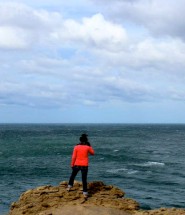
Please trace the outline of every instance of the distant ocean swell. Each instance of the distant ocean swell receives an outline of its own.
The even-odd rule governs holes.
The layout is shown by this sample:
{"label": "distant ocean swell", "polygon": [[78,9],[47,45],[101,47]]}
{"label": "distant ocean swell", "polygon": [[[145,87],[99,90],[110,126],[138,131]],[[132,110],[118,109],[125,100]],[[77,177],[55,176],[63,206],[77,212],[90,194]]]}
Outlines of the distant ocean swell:
{"label": "distant ocean swell", "polygon": [[[126,192],[127,197],[134,198],[140,203],[142,208],[175,207],[184,207],[185,185],[185,155],[184,157],[185,146],[184,142],[185,136],[185,125],[153,125],[101,124],[58,124],[44,125],[8,124],[0,124],[0,214],[6,213],[11,202],[15,201],[20,195],[20,194],[28,189],[47,184],[55,185],[64,180],[68,180],[71,171],[70,164],[71,155],[74,145],[78,142],[80,134],[85,132],[89,134],[89,138],[96,152],[95,156],[90,158],[89,177],[89,181],[94,180],[101,180],[108,184],[113,184],[118,186]],[[79,175],[76,180],[82,180]]]}

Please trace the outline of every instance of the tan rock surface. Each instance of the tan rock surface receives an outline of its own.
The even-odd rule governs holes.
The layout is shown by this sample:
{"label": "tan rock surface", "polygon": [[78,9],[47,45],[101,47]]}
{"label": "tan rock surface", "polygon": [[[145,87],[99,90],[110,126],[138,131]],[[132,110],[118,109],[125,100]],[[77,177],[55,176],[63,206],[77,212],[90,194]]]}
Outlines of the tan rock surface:
{"label": "tan rock surface", "polygon": [[59,186],[55,187],[51,186],[45,186],[39,187],[35,189],[27,191],[21,195],[19,201],[15,202],[11,205],[11,209],[9,215],[23,215],[21,214],[30,215],[58,215],[62,214],[67,215],[73,215],[75,210],[75,215],[89,214],[90,215],[97,214],[95,215],[104,214],[114,214],[127,215],[126,211],[128,212],[136,210],[139,208],[139,204],[135,201],[127,198],[123,198],[124,192],[116,187],[111,185],[107,186],[102,182],[92,182],[88,184],[89,190],[89,197],[86,201],[83,197],[82,190],[82,186],[80,182],[75,182],[74,186],[70,192],[66,192],[67,182],[62,182]]}
{"label": "tan rock surface", "polygon": [[82,190],[82,186],[80,182],[75,182],[74,186],[69,193],[67,190],[66,192],[67,182],[63,182],[59,184],[61,185],[55,187],[50,185],[46,186],[39,187],[35,189],[29,190],[22,194],[17,202],[12,203],[9,215],[74,215],[137,215],[185,215],[185,209],[181,209],[171,208],[170,209],[162,208],[154,210],[145,211],[143,210],[139,210],[139,205],[134,199],[124,198],[125,193],[117,187],[110,185],[106,185],[102,182],[92,182],[88,184],[89,190],[89,197],[87,200],[83,198]]}
{"label": "tan rock surface", "polygon": [[114,208],[110,208],[99,206],[89,206],[77,205],[75,206],[64,206],[60,208],[55,209],[51,210],[53,209],[43,212],[39,213],[39,215],[50,215],[48,214],[57,215],[92,215],[127,215],[131,215],[131,214],[122,210]]}

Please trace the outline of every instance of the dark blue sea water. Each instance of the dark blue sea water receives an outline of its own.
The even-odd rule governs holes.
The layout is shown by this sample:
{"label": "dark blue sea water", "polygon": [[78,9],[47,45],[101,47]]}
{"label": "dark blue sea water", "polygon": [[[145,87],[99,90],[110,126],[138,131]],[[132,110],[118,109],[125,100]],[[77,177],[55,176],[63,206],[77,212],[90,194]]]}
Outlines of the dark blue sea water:
{"label": "dark blue sea water", "polygon": [[[61,181],[68,180],[71,171],[70,166],[71,155],[74,145],[78,142],[80,134],[85,132],[89,134],[89,140],[95,149],[96,155],[90,158],[90,164],[88,177],[89,181],[96,180],[101,180],[108,184],[112,184],[118,186],[126,192],[126,197],[133,198],[139,202],[142,208],[148,209],[162,207],[176,207],[180,208],[185,207],[185,158],[184,154],[185,150],[185,125],[133,124],[0,124],[0,214],[6,214],[12,201],[16,201],[22,192],[35,187],[49,184],[54,185],[58,185]],[[80,173],[76,180],[81,180]]]}

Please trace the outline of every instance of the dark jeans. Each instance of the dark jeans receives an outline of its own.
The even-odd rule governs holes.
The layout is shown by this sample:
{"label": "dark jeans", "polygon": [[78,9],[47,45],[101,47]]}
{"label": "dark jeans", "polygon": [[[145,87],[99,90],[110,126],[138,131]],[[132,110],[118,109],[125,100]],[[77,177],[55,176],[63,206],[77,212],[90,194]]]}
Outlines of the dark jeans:
{"label": "dark jeans", "polygon": [[75,177],[76,177],[77,173],[81,170],[82,177],[83,191],[83,192],[87,192],[87,179],[88,167],[86,166],[75,166],[71,169],[73,169],[72,173],[70,177],[70,179],[68,185],[73,186]]}

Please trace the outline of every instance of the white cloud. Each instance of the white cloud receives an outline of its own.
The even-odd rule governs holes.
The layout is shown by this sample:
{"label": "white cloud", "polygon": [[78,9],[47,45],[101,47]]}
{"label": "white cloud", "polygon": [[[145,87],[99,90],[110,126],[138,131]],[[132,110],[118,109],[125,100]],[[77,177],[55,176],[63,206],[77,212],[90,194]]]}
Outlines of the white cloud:
{"label": "white cloud", "polygon": [[[126,27],[113,21],[108,20],[103,12],[76,19],[72,18],[65,18],[60,12],[54,12],[44,9],[37,9],[21,4],[0,4],[0,49],[8,49],[10,52],[1,53],[1,60],[2,64],[0,72],[2,78],[0,91],[1,103],[14,104],[19,104],[33,106],[60,107],[69,104],[71,105],[80,103],[89,106],[116,101],[127,102],[137,102],[167,99],[184,99],[184,94],[180,92],[184,90],[183,82],[185,78],[184,72],[185,62],[185,45],[181,40],[177,39],[160,37],[156,38],[147,35],[138,38],[136,34],[128,33]],[[144,11],[149,5],[141,5],[141,0],[133,1],[131,5],[129,1],[119,1],[121,8],[125,3],[124,13],[130,15],[126,18],[138,23],[150,24],[151,18],[148,13],[149,20],[142,20]],[[10,49],[21,49],[20,52],[11,52]],[[126,15],[120,14],[119,19],[121,20]],[[153,17],[157,8],[153,6]],[[173,86],[176,91],[172,90],[169,86]],[[133,9],[135,14],[130,14]],[[154,31],[154,26],[150,29]],[[26,52],[21,51],[26,48]]]}
{"label": "white cloud", "polygon": [[112,19],[119,20],[121,23],[127,21],[135,23],[141,26],[145,26],[153,35],[168,35],[177,37],[185,39],[185,21],[184,23],[185,17],[184,11],[185,7],[185,3],[184,0],[175,0],[177,1],[169,0],[163,0],[165,1],[157,0],[139,0],[131,1],[125,0],[121,1],[119,0],[111,1],[107,4],[106,0],[106,6],[104,0],[99,1],[95,0],[91,0],[97,4],[101,5],[101,12],[109,15]]}
{"label": "white cloud", "polygon": [[29,43],[28,39],[29,35],[25,34],[25,31],[23,29],[14,27],[0,27],[0,47],[6,49],[23,49],[28,47]]}
{"label": "white cloud", "polygon": [[122,26],[106,21],[102,14],[97,14],[89,18],[83,18],[81,23],[77,22],[73,20],[65,20],[64,23],[64,29],[61,29],[61,31],[57,32],[59,38],[70,41],[79,42],[84,45],[100,49],[107,49],[111,51],[117,51],[123,49],[127,41],[127,35],[125,30]]}
{"label": "white cloud", "polygon": [[112,68],[119,68],[133,70],[139,71],[148,69],[153,68],[164,71],[164,74],[168,74],[172,71],[178,72],[182,71],[185,65],[185,44],[180,40],[171,39],[167,40],[162,40],[150,38],[145,39],[140,41],[134,42],[127,44],[127,48],[126,48],[121,51],[116,53],[107,51],[94,51],[103,65],[107,65]]}
{"label": "white cloud", "polygon": [[32,45],[37,45],[41,43],[47,44],[46,42],[50,41],[50,35],[54,29],[58,26],[62,19],[61,15],[55,12],[48,12],[44,10],[35,10],[23,4],[13,3],[3,3],[5,4],[0,3],[0,48],[14,49],[31,48]]}
{"label": "white cloud", "polygon": [[47,29],[57,25],[60,23],[62,18],[60,14],[57,12],[48,11],[43,9],[35,9],[24,4],[18,3],[9,2],[7,3],[0,3],[0,25],[16,26],[22,28],[31,30],[32,29],[36,30],[37,29],[43,30],[45,28]]}
{"label": "white cloud", "polygon": [[24,48],[34,45],[43,44],[47,47],[47,44],[57,44],[61,43],[61,47],[64,43],[75,44],[79,43],[84,46],[89,46],[101,49],[101,48],[108,49],[115,51],[122,49],[127,41],[127,35],[125,29],[121,26],[117,24],[107,21],[105,19],[102,14],[97,14],[90,17],[82,18],[82,21],[78,21],[71,19],[64,19],[60,13],[56,12],[49,12],[45,10],[36,10],[22,4],[9,3],[5,4],[0,4],[0,31],[1,35],[0,40],[0,47],[5,48]]}

